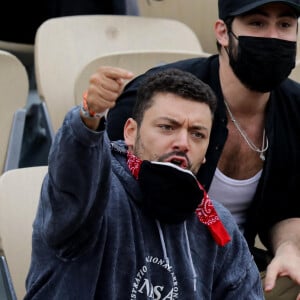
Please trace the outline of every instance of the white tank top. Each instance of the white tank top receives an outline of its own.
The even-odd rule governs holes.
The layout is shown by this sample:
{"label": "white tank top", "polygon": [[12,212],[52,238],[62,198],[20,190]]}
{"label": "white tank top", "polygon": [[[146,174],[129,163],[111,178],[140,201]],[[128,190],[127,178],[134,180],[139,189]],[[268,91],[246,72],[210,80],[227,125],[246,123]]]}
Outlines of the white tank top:
{"label": "white tank top", "polygon": [[231,212],[237,223],[239,227],[242,232],[244,231],[244,225],[246,218],[246,212],[249,207],[255,193],[257,186],[259,180],[262,172],[262,170],[252,177],[248,179],[242,180],[238,180],[225,176],[217,167],[208,193],[211,199],[213,199],[221,203]]}

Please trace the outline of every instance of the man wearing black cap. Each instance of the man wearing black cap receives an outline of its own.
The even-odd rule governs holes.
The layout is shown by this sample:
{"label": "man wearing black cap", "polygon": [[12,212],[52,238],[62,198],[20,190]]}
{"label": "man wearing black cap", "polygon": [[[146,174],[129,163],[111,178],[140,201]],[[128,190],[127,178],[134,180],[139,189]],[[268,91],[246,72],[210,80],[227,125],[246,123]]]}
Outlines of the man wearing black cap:
{"label": "man wearing black cap", "polygon": [[[274,1],[231,0],[219,0],[219,18],[214,25],[219,54],[206,58],[198,58],[181,61],[151,69],[148,73],[171,67],[191,72],[211,86],[218,97],[218,106],[214,121],[209,147],[206,156],[206,164],[202,166],[197,176],[208,190],[211,197],[224,204],[232,213],[241,230],[244,234],[261,270],[266,270],[264,281],[266,299],[300,300],[300,201],[299,196],[300,173],[300,84],[287,78],[295,66],[298,28],[298,18],[300,14],[300,0]],[[100,82],[97,86],[91,84],[88,94],[89,104],[96,109],[98,101],[109,100],[119,95],[116,106],[109,111],[107,118],[108,133],[112,140],[121,139],[123,135],[123,126],[125,121],[131,114],[137,88],[140,84],[142,76],[130,82],[122,93],[122,78],[128,79],[128,72],[118,68],[102,67],[93,76],[93,82]],[[257,233],[271,255],[271,259],[267,261],[253,248]]]}

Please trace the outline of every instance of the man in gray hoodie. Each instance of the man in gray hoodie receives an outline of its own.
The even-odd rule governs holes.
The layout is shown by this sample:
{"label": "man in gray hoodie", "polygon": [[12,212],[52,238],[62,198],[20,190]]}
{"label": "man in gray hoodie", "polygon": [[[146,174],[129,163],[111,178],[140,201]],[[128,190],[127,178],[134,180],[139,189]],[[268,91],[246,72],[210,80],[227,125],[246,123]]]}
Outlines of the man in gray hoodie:
{"label": "man in gray hoodie", "polygon": [[139,89],[137,104],[134,109],[133,117],[128,119],[124,127],[124,139],[111,143],[105,130],[105,111],[114,105],[114,101],[99,101],[92,83],[81,107],[76,107],[68,113],[62,126],[57,134],[49,155],[49,170],[44,180],[38,209],[33,228],[32,249],[32,261],[26,282],[27,292],[24,300],[33,299],[85,300],[96,299],[125,300],[160,299],[201,300],[264,299],[259,273],[245,240],[229,211],[220,204],[210,199],[195,175],[205,160],[205,154],[208,146],[216,104],[216,98],[210,87],[192,74],[174,69],[169,69],[148,77]]}

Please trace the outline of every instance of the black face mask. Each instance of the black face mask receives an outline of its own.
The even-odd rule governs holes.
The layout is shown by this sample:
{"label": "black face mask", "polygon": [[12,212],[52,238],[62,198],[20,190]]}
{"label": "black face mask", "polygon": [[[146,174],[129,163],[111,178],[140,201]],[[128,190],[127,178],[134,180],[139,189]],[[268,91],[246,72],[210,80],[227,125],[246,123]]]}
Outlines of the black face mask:
{"label": "black face mask", "polygon": [[228,50],[229,61],[234,73],[245,86],[251,90],[259,92],[268,92],[272,90],[288,77],[295,65],[296,53],[296,42],[288,41],[280,39],[259,37],[242,36],[236,37],[231,31],[231,33],[238,41],[238,49],[233,45],[233,41],[231,40]]}
{"label": "black face mask", "polygon": [[199,187],[196,177],[189,171],[184,170],[177,166],[169,163],[151,162],[146,160],[142,162],[139,173],[138,178],[143,196],[142,208],[145,213],[146,214],[164,223],[180,223],[193,214],[195,214],[196,209],[203,199],[203,192]]}

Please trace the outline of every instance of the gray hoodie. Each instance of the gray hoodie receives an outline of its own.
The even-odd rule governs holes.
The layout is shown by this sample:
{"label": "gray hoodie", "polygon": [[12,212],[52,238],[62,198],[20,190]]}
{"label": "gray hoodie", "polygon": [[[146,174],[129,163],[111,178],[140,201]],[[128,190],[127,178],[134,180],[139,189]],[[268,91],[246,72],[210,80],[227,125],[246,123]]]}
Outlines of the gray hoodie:
{"label": "gray hoodie", "polygon": [[243,237],[229,212],[220,204],[213,202],[218,214],[232,240],[224,246],[217,245],[207,227],[193,215],[180,224],[164,224],[145,215],[140,208],[141,192],[138,183],[131,173],[126,162],[126,149],[123,142],[111,143],[105,131],[94,132],[86,128],[81,121],[78,108],[74,108],[67,115],[63,125],[57,134],[49,155],[49,171],[44,180],[39,204],[33,228],[31,265],[26,282],[27,294],[24,299],[89,300],[93,299],[114,300],[174,299],[187,300],[203,300],[264,299],[259,273]]}

